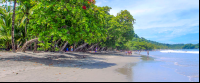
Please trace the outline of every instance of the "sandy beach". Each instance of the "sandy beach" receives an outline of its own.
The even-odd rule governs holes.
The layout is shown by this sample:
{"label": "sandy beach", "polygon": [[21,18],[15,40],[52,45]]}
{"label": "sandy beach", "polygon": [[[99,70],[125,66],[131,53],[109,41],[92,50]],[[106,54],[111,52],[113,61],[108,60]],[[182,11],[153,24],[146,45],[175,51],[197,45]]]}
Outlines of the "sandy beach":
{"label": "sandy beach", "polygon": [[113,53],[115,52],[107,53],[103,52],[99,53],[90,53],[72,52],[54,53],[50,52],[36,53],[28,52],[24,53],[20,52],[14,53],[4,52],[0,52],[0,81],[3,82],[127,82],[131,81],[131,77],[129,70],[129,66],[139,61],[140,61],[140,55],[134,54],[130,56],[131,55],[123,55],[126,53],[121,52]]}

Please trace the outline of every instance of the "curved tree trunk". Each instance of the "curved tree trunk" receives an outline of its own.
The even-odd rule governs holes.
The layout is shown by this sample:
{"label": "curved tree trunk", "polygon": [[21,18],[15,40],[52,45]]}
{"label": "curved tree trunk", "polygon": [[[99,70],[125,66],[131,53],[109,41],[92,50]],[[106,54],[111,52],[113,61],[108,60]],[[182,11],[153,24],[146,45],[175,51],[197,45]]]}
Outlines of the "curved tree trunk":
{"label": "curved tree trunk", "polygon": [[21,51],[20,45],[23,43],[21,41],[17,46],[17,51],[16,49],[17,52]]}
{"label": "curved tree trunk", "polygon": [[61,39],[60,39],[54,43],[53,48],[54,53],[55,51],[56,45],[58,44]]}
{"label": "curved tree trunk", "polygon": [[97,49],[97,51],[100,51],[100,47],[101,49],[100,45]]}
{"label": "curved tree trunk", "polygon": [[60,48],[60,52],[63,51],[68,43],[68,41],[66,42],[65,43],[61,49]]}
{"label": "curved tree trunk", "polygon": [[94,47],[98,45],[98,44],[99,43],[95,44],[89,47],[88,50],[88,51],[93,49]]}
{"label": "curved tree trunk", "polygon": [[103,51],[105,47],[102,47],[101,51]]}
{"label": "curved tree trunk", "polygon": [[33,42],[37,42],[38,40],[38,38],[36,38],[31,40],[30,40],[26,42],[23,46],[21,51],[24,52],[25,52],[27,46],[33,43]]}
{"label": "curved tree trunk", "polygon": [[81,45],[74,50],[75,51],[76,51],[81,48],[85,47],[88,43],[85,43]]}
{"label": "curved tree trunk", "polygon": [[19,46],[23,43],[21,42],[17,45],[17,49],[21,47]]}

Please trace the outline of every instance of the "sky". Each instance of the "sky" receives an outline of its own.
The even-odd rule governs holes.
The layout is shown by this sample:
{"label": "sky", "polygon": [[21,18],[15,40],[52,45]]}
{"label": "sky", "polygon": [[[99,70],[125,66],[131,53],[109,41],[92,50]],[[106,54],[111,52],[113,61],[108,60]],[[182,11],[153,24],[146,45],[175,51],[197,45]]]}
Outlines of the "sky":
{"label": "sky", "polygon": [[190,43],[195,44],[199,43],[199,0],[96,0],[96,5],[99,6],[107,6],[111,7],[110,14],[115,15],[115,16],[122,10],[128,10],[134,18],[135,20],[136,18],[136,22],[134,25],[134,30],[136,34],[140,37],[144,37],[146,39],[159,42],[161,43],[176,44],[184,43],[185,44]]}

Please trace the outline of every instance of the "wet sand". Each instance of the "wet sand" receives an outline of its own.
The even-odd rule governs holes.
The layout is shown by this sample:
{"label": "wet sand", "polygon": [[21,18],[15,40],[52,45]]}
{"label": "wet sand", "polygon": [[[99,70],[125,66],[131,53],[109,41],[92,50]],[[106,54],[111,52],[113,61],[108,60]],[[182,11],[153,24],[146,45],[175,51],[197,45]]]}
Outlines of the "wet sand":
{"label": "wet sand", "polygon": [[127,65],[132,64],[133,64],[140,61],[140,55],[134,54],[132,56],[128,55],[124,55],[124,53],[120,52],[114,53],[116,52],[89,53],[73,52],[57,53],[47,52],[39,53],[25,52],[27,53],[18,52],[16,53],[0,52],[0,81],[3,82],[127,82],[131,81],[130,69],[127,69]]}

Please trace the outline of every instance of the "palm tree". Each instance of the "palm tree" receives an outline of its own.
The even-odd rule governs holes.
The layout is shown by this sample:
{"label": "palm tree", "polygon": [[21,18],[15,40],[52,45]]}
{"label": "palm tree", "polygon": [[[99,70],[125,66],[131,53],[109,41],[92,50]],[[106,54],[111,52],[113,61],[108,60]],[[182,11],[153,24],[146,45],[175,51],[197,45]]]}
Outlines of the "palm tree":
{"label": "palm tree", "polygon": [[[29,17],[32,12],[32,9],[31,9],[33,6],[33,4],[31,4],[31,0],[19,0],[19,6],[20,4],[19,9],[18,13],[22,16],[22,18],[21,23],[26,25],[22,25],[25,27],[25,37],[27,37],[27,26],[29,22]],[[27,43],[27,38],[25,38],[26,40]]]}
{"label": "palm tree", "polygon": [[[6,49],[9,50],[11,46],[11,42],[12,38],[11,37],[12,21],[12,17],[13,13],[11,8],[13,7],[9,6],[6,6],[6,8],[0,7],[0,45],[5,46],[6,46]],[[16,40],[15,43],[16,44],[17,44],[20,42],[21,44],[24,38],[23,29],[24,29],[21,25],[20,27],[20,22],[17,21],[22,19],[18,17],[15,19],[16,23],[15,21],[14,39]]]}
{"label": "palm tree", "polygon": [[11,19],[12,15],[12,12],[10,8],[12,7],[9,6],[5,9],[1,7],[0,10],[0,42],[1,40],[3,44],[6,45],[6,49],[9,50],[10,49],[10,45],[11,41],[10,43],[11,39],[11,32],[12,22],[11,24],[12,20],[12,17]]}
{"label": "palm tree", "polygon": [[11,33],[12,37],[12,51],[15,52],[16,52],[15,49],[14,34],[14,30],[15,24],[15,12],[16,4],[16,0],[14,0],[14,6],[13,10],[12,23],[12,35]]}
{"label": "palm tree", "polygon": [[[20,18],[23,18],[21,19],[19,25],[20,23],[20,27],[24,27],[24,38],[25,42],[27,42],[27,38],[29,40],[32,39],[33,35],[29,36],[31,35],[28,36],[27,31],[28,31],[28,26],[30,17],[29,16],[33,13],[32,9],[34,5],[35,7],[36,3],[34,1],[34,4],[32,0],[19,0],[19,4],[18,8],[19,8],[17,13]],[[32,44],[31,47],[32,49]],[[30,37],[28,38],[26,37]],[[36,45],[36,42],[35,43]]]}

